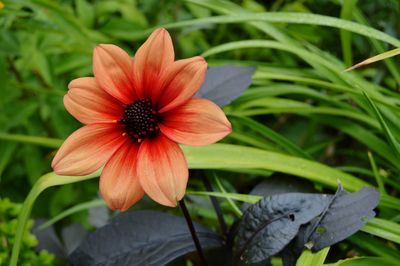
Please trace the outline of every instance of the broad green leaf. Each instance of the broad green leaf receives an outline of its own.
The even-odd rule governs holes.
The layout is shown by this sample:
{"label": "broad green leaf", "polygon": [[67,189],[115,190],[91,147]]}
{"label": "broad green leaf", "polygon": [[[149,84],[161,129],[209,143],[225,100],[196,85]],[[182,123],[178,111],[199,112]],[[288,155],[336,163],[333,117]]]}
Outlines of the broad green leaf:
{"label": "broad green leaf", "polygon": [[182,146],[189,164],[189,167],[193,169],[219,169],[252,168],[257,168],[285,173],[305,178],[325,185],[332,188],[336,188],[339,179],[345,188],[350,191],[354,191],[359,189],[364,186],[369,186],[367,183],[355,177],[320,163],[304,159],[279,153],[241,146],[225,144],[215,144],[210,146],[194,147]]}

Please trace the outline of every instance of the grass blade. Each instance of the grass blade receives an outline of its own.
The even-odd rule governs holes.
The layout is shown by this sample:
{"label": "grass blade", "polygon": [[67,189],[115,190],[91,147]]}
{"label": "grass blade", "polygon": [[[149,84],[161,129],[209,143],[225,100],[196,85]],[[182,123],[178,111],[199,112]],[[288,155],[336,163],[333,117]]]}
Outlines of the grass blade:
{"label": "grass blade", "polygon": [[345,70],[346,71],[351,71],[355,69],[372,63],[386,59],[400,54],[400,48],[396,48],[396,49],[391,50],[377,55],[369,58]]}
{"label": "grass blade", "polygon": [[[342,50],[343,56],[343,60],[346,66],[348,66],[352,65],[352,49],[351,32],[341,29],[340,31]],[[356,5],[357,4],[357,0],[346,0],[348,1],[344,1],[342,6],[340,18],[346,20],[351,20],[353,15],[352,11]]]}
{"label": "grass blade", "polygon": [[367,37],[372,38],[386,42],[396,47],[400,47],[400,41],[393,37],[387,34],[373,28],[357,23],[328,16],[314,14],[283,12],[265,12],[263,13],[255,13],[245,14],[239,13],[232,16],[218,16],[182,21],[174,23],[164,24],[163,27],[170,28],[178,28],[198,25],[213,24],[241,23],[246,22],[262,21],[274,23],[282,23],[303,24],[325,26],[347,30]]}
{"label": "grass blade", "polygon": [[383,117],[380,111],[373,101],[371,99],[366,92],[363,93],[374,112],[381,126],[382,130],[385,135],[387,139],[387,140],[395,153],[398,159],[400,159],[400,145],[394,136],[386,122]]}
{"label": "grass blade", "polygon": [[321,250],[316,253],[312,253],[310,252],[312,251],[308,250],[303,251],[303,252],[297,261],[296,266],[307,266],[311,265],[316,266],[320,266],[324,265],[324,262],[327,256],[330,249],[330,247],[327,247]]}

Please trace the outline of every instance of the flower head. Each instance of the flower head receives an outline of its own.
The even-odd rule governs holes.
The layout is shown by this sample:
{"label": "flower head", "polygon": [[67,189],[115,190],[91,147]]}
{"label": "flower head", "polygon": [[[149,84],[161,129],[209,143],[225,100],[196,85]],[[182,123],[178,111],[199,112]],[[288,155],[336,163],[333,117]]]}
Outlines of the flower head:
{"label": "flower head", "polygon": [[200,88],[205,78],[207,64],[201,56],[175,61],[172,41],[168,32],[162,28],[154,31],[136,53],[133,60],[125,51],[114,45],[103,44],[94,48],[93,63],[94,77],[86,77],[73,80],[69,85],[69,90],[64,99],[64,104],[69,113],[85,125],[70,135],[56,154],[51,166],[56,173],[62,175],[86,175],[104,166],[100,179],[100,191],[108,206],[113,209],[126,210],[142,198],[145,193],[158,203],[168,206],[174,206],[184,195],[188,179],[188,168],[186,160],[178,143],[189,145],[207,145],[218,141],[231,132],[231,126],[222,110],[214,103],[206,99],[192,98]]}

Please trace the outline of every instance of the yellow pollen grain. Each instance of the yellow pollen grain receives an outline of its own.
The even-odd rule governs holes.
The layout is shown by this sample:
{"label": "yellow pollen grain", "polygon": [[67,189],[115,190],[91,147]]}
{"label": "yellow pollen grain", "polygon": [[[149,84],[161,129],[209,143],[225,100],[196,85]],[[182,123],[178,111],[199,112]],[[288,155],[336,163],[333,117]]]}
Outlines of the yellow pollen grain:
{"label": "yellow pollen grain", "polygon": [[0,10],[4,8],[5,6],[3,2],[1,0],[0,2]]}

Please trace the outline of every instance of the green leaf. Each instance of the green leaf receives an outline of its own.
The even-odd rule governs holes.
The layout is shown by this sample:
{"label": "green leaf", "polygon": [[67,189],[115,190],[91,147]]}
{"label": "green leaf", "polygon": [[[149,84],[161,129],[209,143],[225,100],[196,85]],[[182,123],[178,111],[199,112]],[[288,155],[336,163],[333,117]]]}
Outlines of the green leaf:
{"label": "green leaf", "polygon": [[[365,80],[361,80],[356,76],[349,73],[344,73],[343,70],[342,65],[333,63],[329,60],[327,60],[319,55],[294,45],[280,43],[275,41],[263,40],[246,40],[244,41],[239,41],[227,43],[214,47],[202,54],[206,57],[228,51],[231,51],[239,49],[258,48],[275,49],[285,51],[296,54],[299,58],[304,59],[306,58],[308,63],[318,70],[323,75],[333,74],[331,78],[333,82],[341,84],[341,83],[345,82],[354,87],[353,89],[360,92],[365,91],[377,98],[386,98],[376,91],[376,88],[365,82]],[[363,121],[371,121],[368,123],[375,127],[379,124],[374,120],[364,116]],[[324,66],[324,70],[321,72],[320,66]],[[338,80],[339,76],[341,80]]]}
{"label": "green leaf", "polygon": [[400,253],[392,246],[386,245],[385,246],[383,241],[382,240],[372,236],[365,233],[359,233],[350,237],[349,240],[354,244],[371,253],[371,254],[387,258],[397,262],[400,261]]}
{"label": "green leaf", "polygon": [[363,66],[379,61],[395,56],[399,54],[400,54],[400,48],[396,48],[396,49],[391,50],[377,55],[369,58],[355,65],[350,67],[351,68],[346,69],[346,71],[350,71]]}
{"label": "green leaf", "polygon": [[48,23],[55,24],[72,39],[77,42],[82,44],[80,48],[84,50],[90,51],[94,43],[91,39],[90,33],[91,33],[89,29],[84,27],[77,18],[73,15],[72,8],[65,4],[57,3],[53,1],[45,0],[32,0],[25,3],[34,10],[39,13],[48,20]]}
{"label": "green leaf", "polygon": [[[302,84],[306,84],[310,86],[314,86],[316,88],[324,88],[329,90],[333,92],[341,92],[360,97],[364,97],[362,91],[355,90],[355,89],[349,86],[333,83],[328,82],[320,79],[304,77],[294,73],[287,73],[283,71],[280,73],[275,73],[268,69],[264,71],[259,69],[253,77],[253,83],[260,83],[265,80],[269,82],[272,80],[279,80],[294,82]],[[369,95],[373,100],[390,108],[394,111],[400,111],[400,108],[396,106],[396,104],[392,98],[377,96],[379,95]],[[255,89],[246,92],[239,100],[244,100],[247,94],[251,94]],[[273,86],[289,86],[286,84],[273,84]],[[311,96],[317,97],[318,93],[314,91],[313,95],[307,93]],[[303,92],[301,86],[299,93]]]}
{"label": "green leaf", "polygon": [[48,171],[48,161],[43,158],[44,157],[41,152],[39,148],[35,146],[34,146],[27,145],[22,147],[21,148],[23,152],[23,165],[27,172],[28,178],[30,185],[34,185],[37,180],[44,172]]}
{"label": "green leaf", "polygon": [[4,171],[4,170],[10,161],[14,152],[17,147],[17,144],[15,143],[7,143],[3,141],[0,141],[0,155],[1,153],[0,160],[0,185],[1,183],[2,175]]}
{"label": "green leaf", "polygon": [[[391,58],[387,58],[384,62],[398,84],[400,84],[400,73],[398,67],[397,67],[395,62]],[[356,8],[354,9],[353,10],[353,15],[356,20],[360,23],[368,26],[370,24],[369,23],[367,19],[361,12],[361,11]],[[371,42],[373,46],[378,53],[383,53],[387,50],[382,43],[374,39],[370,39]]]}
{"label": "green leaf", "polygon": [[386,258],[378,257],[356,257],[348,259],[342,260],[341,260],[335,263],[327,264],[325,265],[328,266],[378,266],[376,265],[383,266],[398,266],[398,262],[394,262]]}
{"label": "green leaf", "polygon": [[376,164],[375,160],[371,152],[368,152],[368,157],[370,161],[371,166],[374,174],[374,176],[377,182],[379,190],[381,194],[386,194],[385,187],[384,188],[384,183],[382,180],[382,178],[379,173],[378,168]]}
{"label": "green leaf", "polygon": [[314,116],[314,120],[316,118],[319,123],[335,128],[357,140],[362,143],[375,152],[390,162],[395,166],[399,163],[396,155],[386,143],[366,128],[341,118],[337,117],[332,117],[328,119],[324,116]]}
{"label": "green leaf", "polygon": [[76,10],[79,18],[83,23],[86,27],[90,28],[94,25],[95,19],[94,7],[85,0],[77,0],[75,1],[76,5]]}
{"label": "green leaf", "polygon": [[371,99],[365,91],[364,94],[375,114],[381,126],[382,130],[386,137],[391,147],[397,156],[398,159],[400,159],[400,145],[399,143],[394,136],[391,130],[384,119],[379,109],[378,108]]}
{"label": "green leaf", "polygon": [[65,140],[42,137],[24,135],[16,134],[0,133],[0,140],[4,140],[8,141],[19,142],[27,143],[52,148],[59,148],[64,141]]}
{"label": "green leaf", "polygon": [[32,188],[30,192],[25,200],[22,208],[18,217],[17,229],[15,235],[15,241],[12,250],[12,254],[10,264],[12,266],[16,266],[18,262],[18,259],[22,241],[24,231],[27,225],[28,220],[34,203],[38,196],[45,190],[50,187],[73,183],[82,181],[90,179],[99,176],[99,172],[94,173],[86,176],[59,176],[52,172],[44,175],[38,180]]}
{"label": "green leaf", "polygon": [[311,251],[309,250],[305,250],[301,255],[297,261],[296,266],[311,266],[309,265],[316,266],[320,266],[324,265],[324,262],[329,251],[330,247],[327,247],[315,253],[311,253]]}
{"label": "green leaf", "polygon": [[53,78],[52,69],[47,56],[42,52],[38,50],[35,49],[32,54],[29,55],[30,57],[31,62],[32,66],[34,72],[38,73],[43,81],[49,86],[53,86]]}
{"label": "green leaf", "polygon": [[[227,199],[227,200],[232,209],[232,210],[239,218],[242,214],[242,212],[238,206],[232,199],[228,198]],[[215,175],[215,172],[213,173],[215,182],[218,188],[223,194],[227,192],[223,186],[220,180],[216,174]]]}
{"label": "green leaf", "polygon": [[348,191],[355,191],[369,184],[355,177],[320,163],[296,157],[268,151],[252,148],[237,145],[221,144],[208,145],[210,146],[194,147],[182,146],[191,169],[217,169],[256,168],[275,171],[289,174],[305,178],[315,182],[320,183],[332,188],[336,188],[338,179]]}
{"label": "green leaf", "polygon": [[[345,65],[348,66],[352,65],[352,49],[351,32],[341,29],[340,32],[342,48],[343,58]],[[357,2],[357,0],[346,0],[348,1],[343,1],[340,18],[346,20],[351,20],[353,15],[352,9],[356,6]]]}
{"label": "green leaf", "polygon": [[253,204],[262,199],[262,197],[257,195],[253,195],[234,193],[218,192],[198,191],[187,191],[186,194],[189,195],[200,196],[204,196],[208,197],[209,196],[218,197],[240,201]]}
{"label": "green leaf", "polygon": [[397,223],[383,219],[377,218],[375,218],[370,221],[363,227],[362,231],[375,235],[394,242],[400,244],[400,225]]}
{"label": "green leaf", "polygon": [[246,117],[234,116],[232,116],[236,119],[240,119],[238,120],[241,121],[247,126],[255,131],[261,135],[273,141],[286,150],[289,154],[307,159],[312,159],[312,157],[306,152],[286,138],[260,123],[252,119]]}
{"label": "green leaf", "polygon": [[97,207],[104,206],[105,204],[104,200],[100,199],[96,199],[91,201],[80,203],[76,205],[61,212],[54,217],[48,221],[42,224],[37,229],[42,230],[50,226],[68,216],[81,211],[86,210]]}
{"label": "green leaf", "polygon": [[[215,24],[238,23],[260,21],[280,23],[304,24],[325,26],[337,28],[350,31],[367,37],[372,38],[386,42],[396,47],[400,47],[400,41],[393,37],[387,34],[370,27],[357,23],[333,17],[321,15],[301,13],[279,12],[267,12],[263,13],[255,13],[245,14],[239,13],[233,16],[219,16],[183,21],[162,25],[167,28],[174,28],[192,26],[196,25]],[[196,1],[189,1],[193,3]]]}

